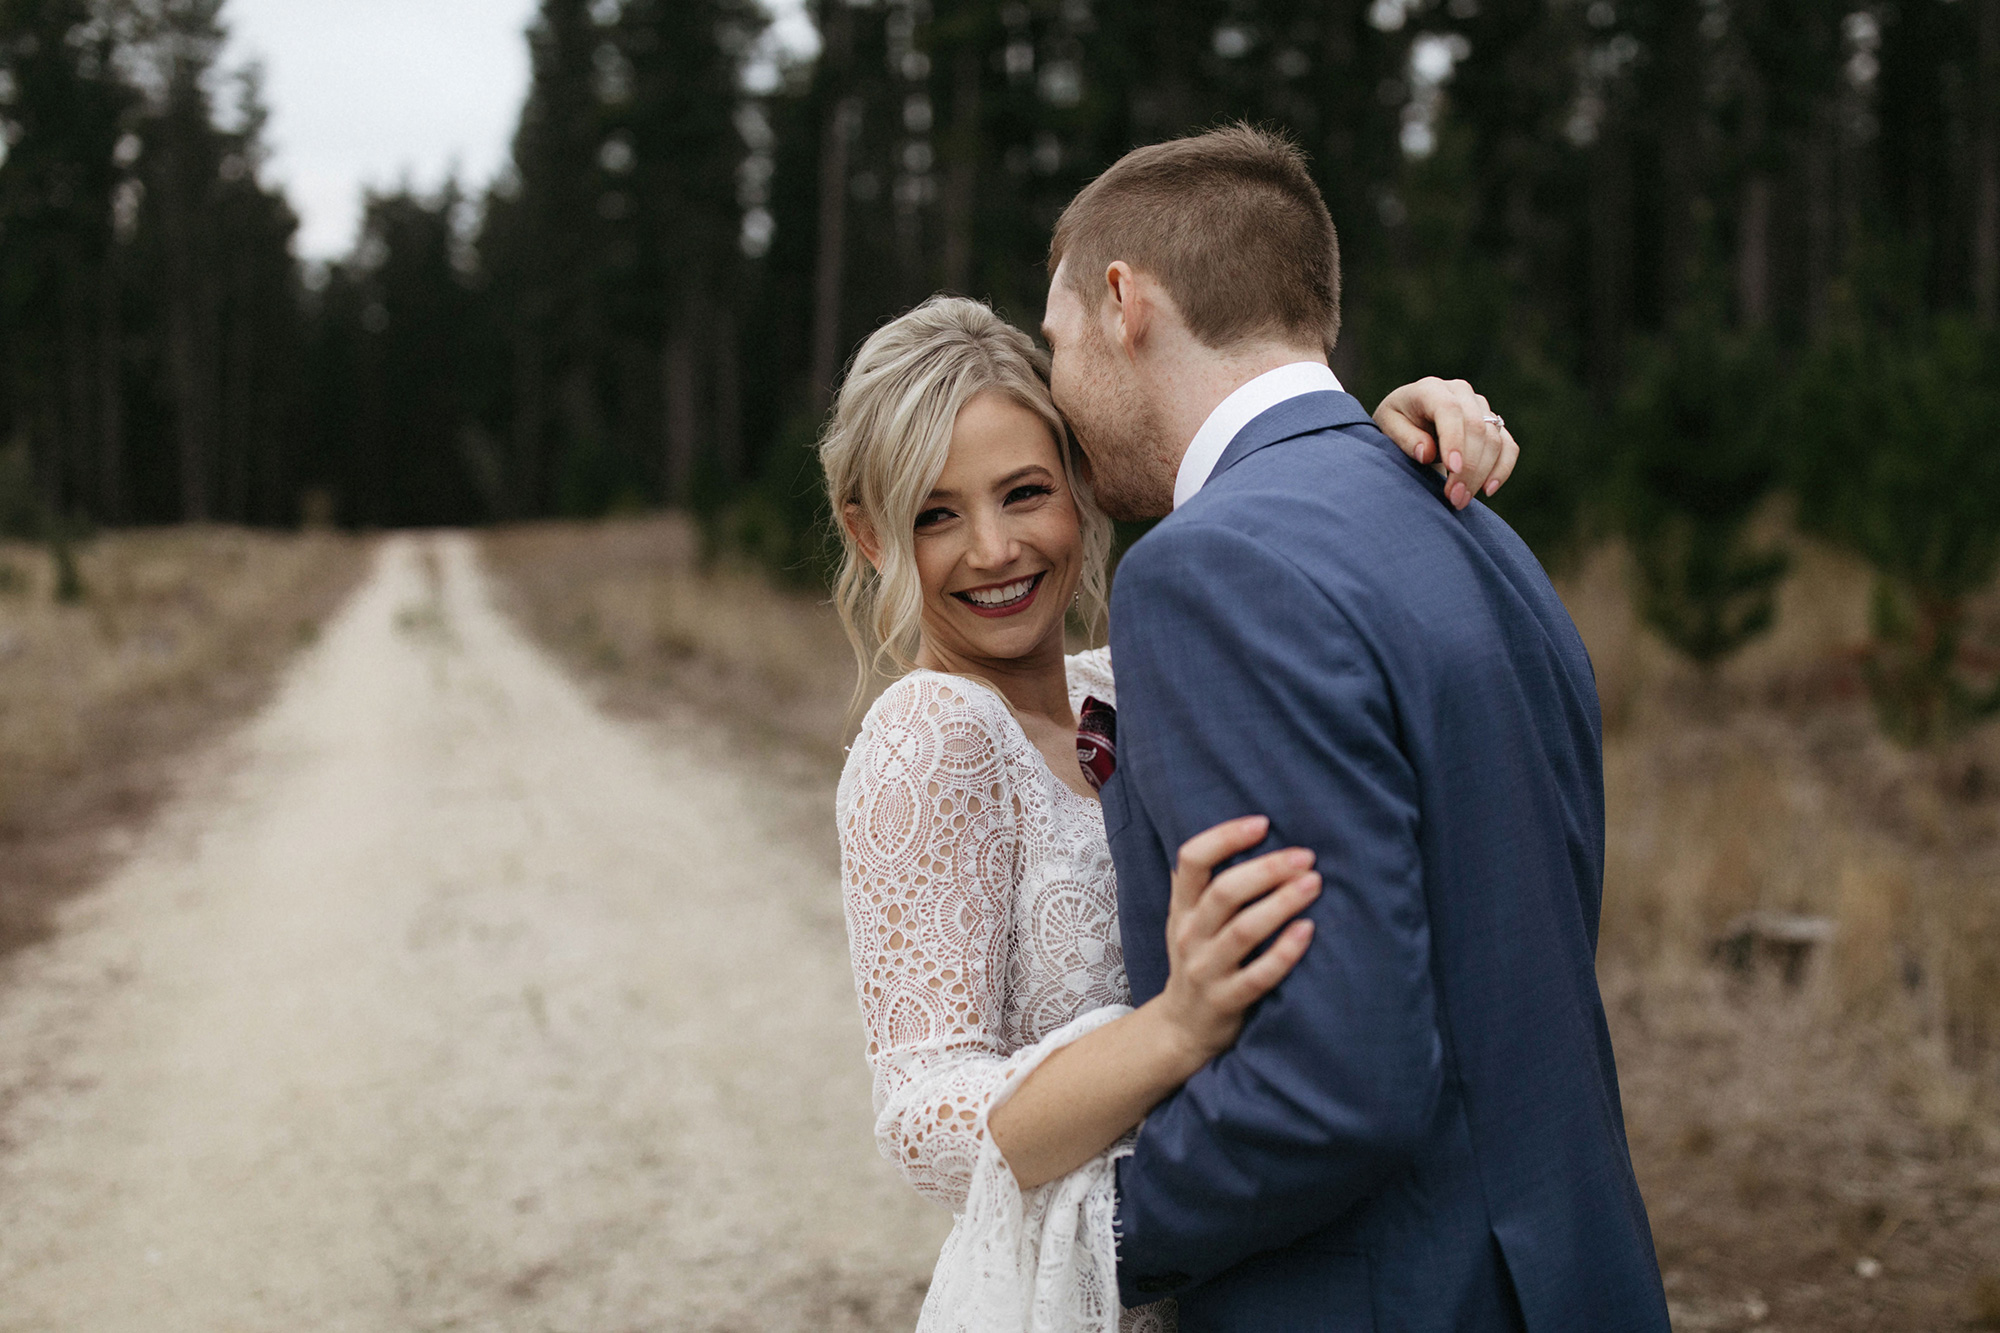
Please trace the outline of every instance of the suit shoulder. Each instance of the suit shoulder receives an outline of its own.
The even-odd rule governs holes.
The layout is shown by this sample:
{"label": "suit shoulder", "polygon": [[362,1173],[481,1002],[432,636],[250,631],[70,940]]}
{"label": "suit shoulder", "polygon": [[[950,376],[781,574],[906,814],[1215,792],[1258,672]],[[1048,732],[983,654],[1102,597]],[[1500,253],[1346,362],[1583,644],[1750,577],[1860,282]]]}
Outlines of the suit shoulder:
{"label": "suit shoulder", "polygon": [[1129,549],[1120,562],[1114,587],[1164,580],[1171,585],[1211,575],[1235,578],[1248,568],[1290,569],[1292,561],[1254,525],[1241,522],[1228,505],[1185,508],[1163,520]]}
{"label": "suit shoulder", "polygon": [[1360,427],[1317,431],[1260,449],[1215,478],[1184,508],[1183,513],[1249,532],[1278,530],[1307,535],[1327,522],[1340,529],[1386,523],[1421,530],[1449,521],[1454,512],[1418,470],[1388,441],[1363,434]]}
{"label": "suit shoulder", "polygon": [[[1306,631],[1325,641],[1355,632],[1353,609],[1343,592],[1352,582],[1328,574],[1281,526],[1232,526],[1225,511],[1209,509],[1196,513],[1189,511],[1163,522],[1128,552],[1113,583],[1112,648],[1147,641],[1172,655],[1172,635],[1238,636],[1246,633],[1270,643]],[[1161,641],[1156,631],[1163,625],[1172,627],[1167,641]]]}

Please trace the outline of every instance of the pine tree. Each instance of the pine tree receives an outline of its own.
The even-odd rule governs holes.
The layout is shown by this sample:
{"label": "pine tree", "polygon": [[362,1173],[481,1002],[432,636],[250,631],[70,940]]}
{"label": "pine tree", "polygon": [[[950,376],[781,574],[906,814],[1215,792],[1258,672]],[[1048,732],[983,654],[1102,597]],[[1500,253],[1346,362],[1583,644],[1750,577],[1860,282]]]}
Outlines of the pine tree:
{"label": "pine tree", "polygon": [[739,64],[767,20],[749,0],[628,0],[606,34],[629,70],[624,96],[607,99],[607,133],[595,156],[605,179],[600,208],[615,226],[637,234],[612,246],[614,260],[630,257],[631,282],[617,283],[632,305],[623,323],[635,332],[655,332],[662,398],[662,495],[672,503],[690,500],[699,462],[735,481],[740,475],[741,408],[736,385],[739,353],[732,314],[739,290],[741,211],[738,205],[738,171],[748,154],[736,122],[742,107]]}
{"label": "pine tree", "polygon": [[7,145],[0,167],[0,358],[7,370],[0,391],[0,433],[28,444],[42,507],[54,515],[87,508],[111,519],[126,513],[122,353],[113,205],[121,182],[120,143],[135,94],[118,75],[112,28],[86,0],[8,0],[0,9],[0,129]]}
{"label": "pine tree", "polygon": [[350,338],[355,365],[347,389],[356,399],[345,486],[355,519],[379,526],[474,522],[490,516],[493,485],[466,434],[465,367],[476,317],[473,294],[460,270],[457,219],[463,197],[454,181],[427,199],[405,190],[368,197],[355,257],[341,269],[342,303],[360,327]]}
{"label": "pine tree", "polygon": [[1990,445],[2000,426],[2000,343],[1955,317],[1898,332],[1866,327],[1848,317],[1812,351],[1784,399],[1793,484],[1806,526],[1863,556],[1876,571],[1872,643],[1866,665],[1870,690],[1885,732],[1912,745],[1946,740],[2000,712],[2000,681],[1967,642],[1967,603],[2000,572],[2000,526],[1989,499],[2000,486],[2000,457]]}
{"label": "pine tree", "polygon": [[1637,607],[1643,619],[1675,648],[1709,672],[1774,625],[1778,585],[1790,566],[1786,552],[1754,543],[1750,525],[1779,482],[1780,468],[1768,424],[1775,361],[1761,339],[1730,334],[1713,308],[1696,310],[1679,319],[1671,335],[1647,346],[1619,411],[1616,440],[1623,473],[1625,526],[1634,554]]}
{"label": "pine tree", "polygon": [[477,249],[508,337],[508,470],[516,512],[543,513],[558,509],[565,475],[574,483],[605,446],[594,359],[602,327],[596,264],[602,248],[597,156],[604,134],[594,55],[602,43],[587,0],[545,0],[529,36],[533,77],[515,138],[511,171],[490,197]]}
{"label": "pine tree", "polygon": [[256,72],[239,74],[233,127],[220,124],[214,94],[222,45],[221,0],[160,0],[135,10],[126,29],[124,60],[137,71],[145,99],[134,113],[132,237],[125,266],[127,298],[141,327],[132,331],[153,378],[138,385],[139,396],[164,404],[168,436],[134,441],[158,487],[142,508],[193,522],[213,519],[289,521],[294,513],[288,435],[297,401],[302,350],[297,267],[289,247],[298,222],[280,191],[263,184],[265,111]]}

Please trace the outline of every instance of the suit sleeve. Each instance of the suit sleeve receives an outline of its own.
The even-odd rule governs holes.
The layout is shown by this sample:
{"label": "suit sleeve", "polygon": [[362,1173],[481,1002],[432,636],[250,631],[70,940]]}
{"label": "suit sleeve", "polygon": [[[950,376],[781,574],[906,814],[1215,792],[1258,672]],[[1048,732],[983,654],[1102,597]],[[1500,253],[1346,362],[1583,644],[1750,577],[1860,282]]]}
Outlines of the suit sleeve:
{"label": "suit sleeve", "polygon": [[1167,869],[1180,842],[1224,819],[1262,812],[1274,820],[1267,849],[1301,844],[1315,850],[1326,887],[1310,910],[1316,937],[1293,973],[1253,1011],[1238,1041],[1150,1114],[1120,1174],[1121,1288],[1128,1305],[1157,1298],[1328,1226],[1400,1168],[1427,1134],[1439,1100],[1442,1062],[1420,853],[1418,789],[1381,664],[1350,617],[1280,553],[1233,530],[1196,524],[1165,525],[1134,549],[1119,571],[1113,641],[1121,685],[1121,776],[1156,834],[1157,846],[1121,849],[1120,873],[1138,855],[1158,859],[1131,869],[1164,894]]}

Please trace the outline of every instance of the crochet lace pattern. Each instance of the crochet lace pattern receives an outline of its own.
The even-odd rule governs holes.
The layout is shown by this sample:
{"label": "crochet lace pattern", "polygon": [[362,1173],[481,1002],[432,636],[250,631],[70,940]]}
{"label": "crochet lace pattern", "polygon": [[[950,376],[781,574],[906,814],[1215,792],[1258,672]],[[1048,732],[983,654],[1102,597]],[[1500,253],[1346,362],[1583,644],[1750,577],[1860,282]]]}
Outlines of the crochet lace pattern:
{"label": "crochet lace pattern", "polygon": [[[878,1146],[914,1187],[956,1213],[919,1325],[919,1332],[1158,1333],[1175,1327],[1171,1302],[1120,1312],[1115,1273],[1115,1160],[1130,1149],[1121,1142],[1063,1178],[1023,1193],[986,1132],[987,1116],[1044,1057],[1129,1010],[1112,865],[1099,805],[1057,778],[997,693],[972,679],[919,670],[892,685],[870,710],[844,768],[837,803],[845,906],[857,992],[869,1040]],[[1089,695],[1116,702],[1107,650],[1068,659],[1072,707]]]}

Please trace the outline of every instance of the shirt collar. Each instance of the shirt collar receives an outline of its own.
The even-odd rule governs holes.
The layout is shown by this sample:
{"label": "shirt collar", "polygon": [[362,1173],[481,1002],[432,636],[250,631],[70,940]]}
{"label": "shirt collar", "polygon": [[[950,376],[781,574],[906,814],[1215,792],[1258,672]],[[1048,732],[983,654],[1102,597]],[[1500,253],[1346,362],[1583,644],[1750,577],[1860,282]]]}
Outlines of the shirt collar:
{"label": "shirt collar", "polygon": [[1202,489],[1232,441],[1250,423],[1265,412],[1294,397],[1320,391],[1344,391],[1330,367],[1318,362],[1302,361],[1282,366],[1257,376],[1236,389],[1213,410],[1197,432],[1180,462],[1172,501],[1176,510]]}

